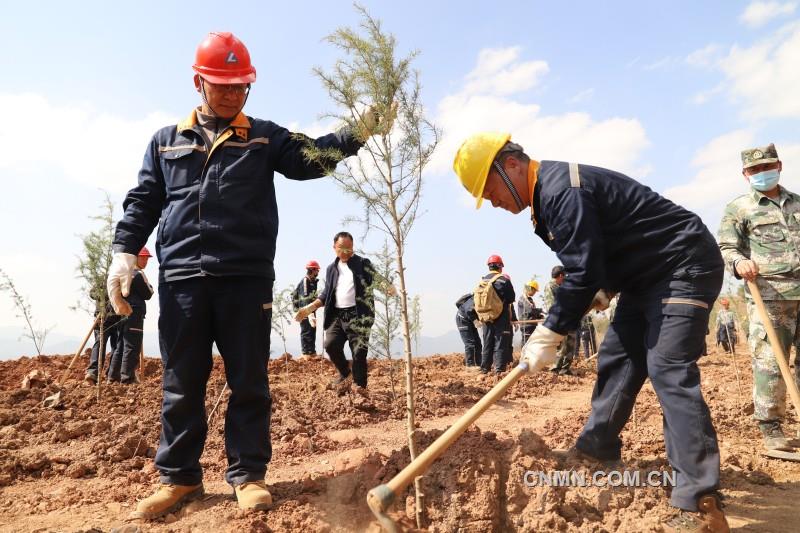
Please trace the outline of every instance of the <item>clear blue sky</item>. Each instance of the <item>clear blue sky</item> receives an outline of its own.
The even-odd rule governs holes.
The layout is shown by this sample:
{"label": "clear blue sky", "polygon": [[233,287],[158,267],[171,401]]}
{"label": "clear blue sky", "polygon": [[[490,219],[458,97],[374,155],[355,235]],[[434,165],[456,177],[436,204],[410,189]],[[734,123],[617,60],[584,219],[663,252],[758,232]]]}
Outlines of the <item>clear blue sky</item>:
{"label": "clear blue sky", "polygon": [[[486,207],[476,212],[449,167],[456,147],[469,133],[482,129],[509,130],[534,158],[571,160],[619,169],[699,213],[715,232],[723,205],[746,190],[739,171],[739,149],[775,141],[784,162],[783,184],[797,191],[800,160],[800,98],[800,10],[795,2],[508,2],[490,7],[486,2],[368,2],[364,5],[396,36],[402,50],[416,49],[428,113],[446,134],[426,177],[422,217],[410,238],[408,267],[411,292],[422,295],[424,335],[437,336],[453,330],[454,300],[473,287],[489,254],[501,254],[517,288],[533,274],[544,280],[556,259],[533,234],[526,213],[516,216]],[[197,44],[209,30],[231,30],[246,42],[259,74],[245,112],[302,131],[321,131],[318,117],[332,106],[311,68],[331,65],[338,53],[322,40],[337,27],[358,23],[356,13],[349,2],[311,2],[167,3],[14,3],[6,5],[0,24],[0,108],[8,121],[0,137],[0,175],[2,179],[0,264],[29,298],[39,323],[55,326],[54,336],[82,337],[88,316],[68,310],[79,297],[75,270],[81,235],[93,227],[89,217],[107,189],[119,210],[126,191],[133,186],[144,149],[153,131],[186,115],[200,100],[193,87],[191,66]],[[276,262],[278,289],[298,282],[308,258],[327,264],[333,259],[330,240],[344,217],[361,210],[328,179],[298,184],[276,175],[281,222]],[[0,302],[0,340],[15,340],[23,328],[5,296]],[[157,307],[149,306],[146,346],[155,346]],[[370,250],[379,247],[377,235],[360,247]],[[151,279],[157,278],[155,262],[147,268]]]}

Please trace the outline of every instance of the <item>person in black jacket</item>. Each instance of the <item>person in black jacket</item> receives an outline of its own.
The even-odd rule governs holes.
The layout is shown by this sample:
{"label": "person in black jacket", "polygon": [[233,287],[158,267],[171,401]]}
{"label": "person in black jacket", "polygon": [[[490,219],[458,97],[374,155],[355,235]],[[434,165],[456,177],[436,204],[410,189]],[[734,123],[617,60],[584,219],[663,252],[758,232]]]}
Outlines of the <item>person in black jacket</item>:
{"label": "person in black jacket", "polygon": [[468,368],[476,370],[480,369],[482,348],[481,336],[477,329],[484,326],[479,320],[474,308],[474,293],[469,293],[464,295],[456,301],[457,313],[455,318],[457,327],[465,347],[465,364]]}
{"label": "person in black jacket", "polygon": [[[107,282],[109,296],[117,313],[127,315],[133,312],[124,297],[129,293],[137,254],[157,225],[156,251],[159,262],[159,338],[163,367],[160,445],[154,461],[162,482],[155,494],[139,502],[130,518],[153,520],[204,494],[201,458],[207,434],[205,403],[207,382],[212,368],[212,347],[216,342],[223,360],[230,394],[225,421],[225,445],[228,465],[225,475],[241,509],[268,510],[273,502],[264,480],[272,454],[270,434],[271,398],[267,371],[272,313],[274,261],[279,224],[275,172],[297,181],[324,177],[343,158],[355,155],[380,124],[376,110],[368,107],[357,121],[329,134],[313,139],[290,131],[271,121],[248,116],[242,111],[257,73],[245,45],[230,32],[212,32],[197,46],[193,80],[200,104],[183,120],[156,131],[147,147],[136,186],[129,191],[123,203],[124,214],[116,227],[113,243],[114,254]],[[327,156],[325,161],[308,159],[308,150],[322,150]]]}
{"label": "person in black jacket", "polygon": [[[90,361],[85,373],[84,379],[87,384],[92,385],[96,385],[99,373],[102,371],[106,361],[105,354],[106,345],[110,342],[110,353],[113,355],[119,343],[120,330],[124,317],[115,313],[112,305],[108,296],[106,295],[105,317],[103,323],[103,339],[100,338],[100,326],[99,322],[95,324],[94,333],[95,341],[91,350]],[[95,319],[100,313],[101,306],[99,301],[95,301]],[[110,363],[106,373],[109,380],[111,379],[110,372],[111,367]]]}
{"label": "person in black jacket", "polygon": [[[324,347],[331,360],[339,372],[339,376],[334,379],[333,385],[337,386],[344,385],[351,376],[359,392],[363,393],[367,386],[367,361],[369,336],[374,320],[374,299],[373,294],[375,273],[370,260],[354,253],[352,234],[342,231],[334,236],[334,250],[337,257],[327,268],[325,287],[318,298],[298,311],[294,318],[299,322],[324,305],[324,320],[323,327],[325,332]],[[344,344],[348,342],[352,355],[352,371],[344,353]]]}
{"label": "person in black jacket", "polygon": [[[297,286],[292,296],[292,302],[294,310],[296,311],[314,301],[317,297],[318,277],[320,266],[317,261],[311,260],[306,265],[306,274]],[[300,322],[301,334],[301,351],[304,356],[316,355],[315,341],[316,339],[316,313],[313,313]]]}
{"label": "person in black jacket", "polygon": [[120,337],[112,356],[109,368],[109,380],[129,384],[139,383],[135,373],[139,363],[139,356],[142,348],[144,319],[146,314],[146,301],[152,297],[154,291],[143,272],[151,255],[145,246],[137,256],[137,269],[131,284],[130,293],[126,299],[132,308],[132,313],[121,326]]}
{"label": "person in black jacket", "polygon": [[630,417],[639,391],[649,377],[661,405],[667,457],[677,477],[669,502],[679,510],[661,525],[665,532],[729,531],[719,498],[720,453],[710,411],[702,395],[698,359],[702,352],[710,310],[722,286],[724,264],[716,241],[699,217],[620,172],[583,164],[532,159],[505,132],[483,132],[471,136],[460,146],[453,166],[462,184],[480,205],[483,199],[514,214],[529,208],[535,232],[558,257],[568,275],[556,293],[544,323],[538,326],[522,350],[520,368],[532,372],[544,369],[555,360],[557,347],[568,332],[576,330],[583,315],[591,308],[607,308],[609,293],[620,293],[619,305],[598,352],[597,382],[593,392],[591,414],[568,457],[588,457],[596,461],[619,461],[623,442],[619,436]]}
{"label": "person in black jacket", "polygon": [[483,276],[482,280],[490,280],[494,277],[498,277],[493,283],[494,290],[503,302],[503,310],[495,320],[486,322],[483,332],[483,341],[482,356],[480,365],[482,374],[488,374],[493,365],[495,374],[501,373],[513,362],[512,355],[512,340],[513,336],[512,321],[516,321],[516,313],[514,306],[516,297],[513,286],[509,278],[501,272],[504,266],[502,259],[499,255],[491,255],[486,262],[490,272]]}

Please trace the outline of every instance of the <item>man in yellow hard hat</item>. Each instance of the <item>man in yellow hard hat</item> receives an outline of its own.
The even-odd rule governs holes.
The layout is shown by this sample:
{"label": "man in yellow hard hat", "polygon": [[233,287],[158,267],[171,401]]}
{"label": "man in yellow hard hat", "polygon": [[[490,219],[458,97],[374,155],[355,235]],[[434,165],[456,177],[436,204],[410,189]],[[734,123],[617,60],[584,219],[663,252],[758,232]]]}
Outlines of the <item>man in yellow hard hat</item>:
{"label": "man in yellow hard hat", "polygon": [[600,299],[609,304],[603,290],[622,293],[616,315],[599,350],[597,383],[593,393],[591,415],[568,457],[587,457],[600,461],[619,461],[623,442],[619,436],[631,414],[639,390],[649,376],[660,401],[664,417],[664,435],[668,459],[678,478],[671,494],[671,504],[680,509],[678,515],[662,525],[665,531],[729,531],[719,503],[719,448],[708,408],[701,393],[700,374],[696,362],[701,353],[710,310],[722,286],[723,262],[714,239],[699,217],[623,174],[598,167],[562,162],[532,160],[508,133],[479,133],[468,138],[456,153],[454,171],[480,207],[483,199],[514,214],[530,208],[535,233],[556,253],[567,273],[543,324],[538,326],[523,348],[520,365],[530,371],[545,369],[556,359],[556,349],[568,331],[576,330],[583,315]]}
{"label": "man in yellow hard hat", "polygon": [[518,298],[517,303],[519,320],[524,323],[520,324],[521,342],[523,346],[538,325],[535,323],[525,323],[524,322],[542,319],[543,315],[542,309],[535,304],[534,297],[539,289],[539,285],[536,280],[532,279],[525,284],[522,295]]}

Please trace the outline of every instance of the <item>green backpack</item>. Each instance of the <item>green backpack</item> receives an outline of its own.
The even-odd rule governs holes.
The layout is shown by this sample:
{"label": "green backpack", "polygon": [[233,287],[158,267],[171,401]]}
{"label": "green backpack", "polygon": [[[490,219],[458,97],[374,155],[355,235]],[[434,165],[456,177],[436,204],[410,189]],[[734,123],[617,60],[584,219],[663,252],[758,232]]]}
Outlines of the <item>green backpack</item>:
{"label": "green backpack", "polygon": [[503,312],[505,305],[492,284],[503,275],[499,273],[489,279],[481,279],[474,291],[475,312],[476,312],[480,321],[486,323],[495,321]]}

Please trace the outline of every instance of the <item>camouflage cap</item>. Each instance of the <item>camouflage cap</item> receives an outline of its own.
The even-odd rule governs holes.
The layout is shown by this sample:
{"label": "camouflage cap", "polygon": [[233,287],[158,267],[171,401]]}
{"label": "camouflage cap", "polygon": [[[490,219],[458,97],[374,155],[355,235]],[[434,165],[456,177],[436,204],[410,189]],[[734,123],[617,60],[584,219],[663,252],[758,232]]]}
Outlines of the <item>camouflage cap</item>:
{"label": "camouflage cap", "polygon": [[778,155],[775,147],[773,143],[771,143],[764,147],[753,148],[744,150],[741,152],[741,156],[744,169],[758,165],[765,164],[774,163],[779,161]]}

